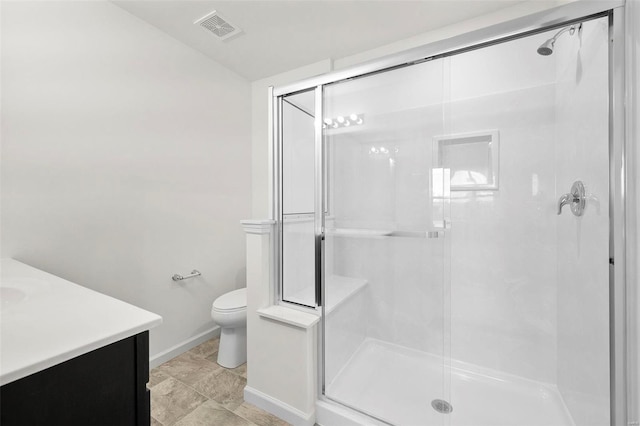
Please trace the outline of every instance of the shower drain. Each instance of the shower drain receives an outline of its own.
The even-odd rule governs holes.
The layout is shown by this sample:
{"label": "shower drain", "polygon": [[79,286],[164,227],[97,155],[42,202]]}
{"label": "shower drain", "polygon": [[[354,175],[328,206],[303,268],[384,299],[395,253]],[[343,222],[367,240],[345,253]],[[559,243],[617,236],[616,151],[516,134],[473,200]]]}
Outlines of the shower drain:
{"label": "shower drain", "polygon": [[447,414],[451,413],[453,409],[452,405],[446,401],[440,399],[436,399],[431,402],[432,407],[438,412],[440,413]]}

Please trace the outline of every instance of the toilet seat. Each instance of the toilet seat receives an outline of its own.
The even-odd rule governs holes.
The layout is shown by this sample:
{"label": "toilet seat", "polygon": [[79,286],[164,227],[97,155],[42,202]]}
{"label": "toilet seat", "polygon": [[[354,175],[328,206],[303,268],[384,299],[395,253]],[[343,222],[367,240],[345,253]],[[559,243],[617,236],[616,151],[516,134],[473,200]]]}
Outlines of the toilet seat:
{"label": "toilet seat", "polygon": [[216,312],[222,314],[228,314],[246,311],[246,307],[233,308],[229,309],[221,309],[214,307],[212,307],[212,312]]}
{"label": "toilet seat", "polygon": [[212,309],[213,311],[228,313],[241,311],[246,310],[246,287],[241,289],[235,290],[225,294],[219,297],[213,302]]}

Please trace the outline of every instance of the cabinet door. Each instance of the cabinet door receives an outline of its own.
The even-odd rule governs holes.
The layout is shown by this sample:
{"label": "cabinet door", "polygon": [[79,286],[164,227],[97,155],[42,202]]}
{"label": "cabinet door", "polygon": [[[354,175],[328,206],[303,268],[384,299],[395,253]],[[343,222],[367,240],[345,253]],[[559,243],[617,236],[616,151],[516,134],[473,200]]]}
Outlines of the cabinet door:
{"label": "cabinet door", "polygon": [[150,425],[149,394],[145,386],[148,381],[148,331],[90,352],[3,386],[0,389],[2,408],[0,412],[0,422],[3,426],[22,425],[59,425],[70,426],[103,425],[107,426],[120,425]]}

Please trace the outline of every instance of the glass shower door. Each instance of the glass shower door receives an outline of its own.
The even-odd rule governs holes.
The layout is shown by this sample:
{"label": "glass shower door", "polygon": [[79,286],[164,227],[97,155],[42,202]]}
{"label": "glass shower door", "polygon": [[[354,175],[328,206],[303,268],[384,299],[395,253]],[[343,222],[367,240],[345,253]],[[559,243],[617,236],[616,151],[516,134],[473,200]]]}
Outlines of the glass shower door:
{"label": "glass shower door", "polygon": [[[591,20],[448,57],[444,63],[448,79],[444,117],[446,132],[439,143],[441,164],[450,170],[451,184],[450,227],[451,260],[451,401],[455,409],[451,416],[452,425],[501,426],[609,425],[609,280],[608,25],[607,17]],[[585,184],[586,207],[581,215],[575,215],[567,204],[559,211],[559,202],[577,180]],[[551,55],[543,56],[538,49],[560,32]]]}
{"label": "glass shower door", "polygon": [[390,424],[448,424],[444,413],[449,409],[449,350],[447,222],[449,204],[448,173],[438,164],[435,138],[443,133],[442,117],[443,81],[442,61],[438,60],[327,86],[323,94],[323,122],[325,178],[323,331],[324,335],[324,395],[330,399]]}

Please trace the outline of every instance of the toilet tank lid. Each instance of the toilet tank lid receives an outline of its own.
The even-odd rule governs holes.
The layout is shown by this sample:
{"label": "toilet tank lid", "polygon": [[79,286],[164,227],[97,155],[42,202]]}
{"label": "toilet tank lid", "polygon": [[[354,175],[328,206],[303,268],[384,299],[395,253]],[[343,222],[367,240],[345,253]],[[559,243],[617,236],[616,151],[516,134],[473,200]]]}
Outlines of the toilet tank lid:
{"label": "toilet tank lid", "polygon": [[215,300],[212,306],[217,309],[224,310],[235,309],[239,308],[246,307],[247,302],[246,293],[246,288],[235,290],[222,295]]}

